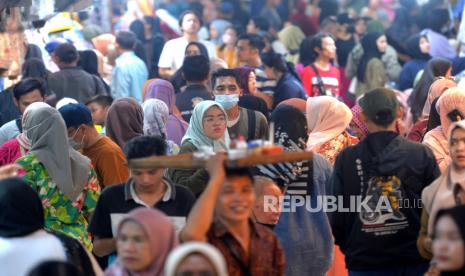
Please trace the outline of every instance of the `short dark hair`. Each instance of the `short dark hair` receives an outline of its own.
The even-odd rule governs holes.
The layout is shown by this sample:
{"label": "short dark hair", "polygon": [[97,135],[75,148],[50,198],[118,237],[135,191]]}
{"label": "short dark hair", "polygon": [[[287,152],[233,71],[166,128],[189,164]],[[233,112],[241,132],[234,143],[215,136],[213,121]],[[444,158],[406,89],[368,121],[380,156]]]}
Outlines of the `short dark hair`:
{"label": "short dark hair", "polygon": [[139,136],[134,138],[133,138],[126,143],[124,147],[124,153],[127,160],[138,158],[141,158],[153,156],[162,156],[166,155],[168,147],[166,141],[162,137],[158,136]]}
{"label": "short dark hair", "polygon": [[260,30],[263,31],[267,32],[268,31],[270,27],[270,23],[269,21],[266,17],[262,16],[255,16],[251,18],[251,19],[256,27]]}
{"label": "short dark hair", "polygon": [[179,27],[182,27],[182,24],[185,16],[189,14],[194,14],[197,18],[199,20],[200,26],[203,26],[203,20],[201,16],[197,11],[191,10],[185,10],[179,17],[179,22],[178,20]]}
{"label": "short dark hair", "polygon": [[16,100],[19,100],[23,96],[37,89],[40,93],[42,97],[45,97],[46,91],[44,81],[38,78],[27,78],[23,79],[13,87],[13,94]]}
{"label": "short dark hair", "polygon": [[324,38],[329,37],[334,39],[332,35],[329,33],[319,32],[321,33],[318,33],[311,38],[309,44],[310,48],[309,50],[314,58],[313,61],[318,57],[318,53],[314,50],[314,48],[318,48],[322,49],[322,42]]}
{"label": "short dark hair", "polygon": [[137,39],[135,34],[131,31],[118,31],[116,35],[116,41],[122,49],[129,50],[133,50],[135,46]]}
{"label": "short dark hair", "polygon": [[96,103],[102,106],[108,107],[112,104],[114,99],[111,96],[107,95],[97,95],[95,96],[94,96],[85,102],[85,105],[88,105],[92,103]]}
{"label": "short dark hair", "polygon": [[58,59],[62,62],[67,63],[71,63],[75,62],[79,59],[79,55],[77,50],[75,46],[69,43],[62,43],[55,48],[53,52]]}
{"label": "short dark hair", "polygon": [[238,168],[231,168],[225,167],[225,172],[226,178],[231,177],[246,177],[250,179],[252,183],[254,182],[253,175],[249,168],[244,167]]}
{"label": "short dark hair", "polygon": [[232,69],[219,69],[212,74],[211,80],[211,84],[214,89],[216,82],[216,81],[218,78],[225,77],[233,77],[238,85],[239,87],[239,77],[236,70]]}
{"label": "short dark hair", "polygon": [[247,40],[249,41],[249,45],[251,48],[258,49],[260,53],[265,47],[265,43],[263,37],[257,34],[253,34],[247,33],[248,34],[243,34],[238,37],[237,41],[243,40]]}
{"label": "short dark hair", "polygon": [[195,56],[185,57],[182,67],[182,71],[185,81],[203,81],[207,79],[209,75],[210,69],[210,63],[207,57],[200,55]]}

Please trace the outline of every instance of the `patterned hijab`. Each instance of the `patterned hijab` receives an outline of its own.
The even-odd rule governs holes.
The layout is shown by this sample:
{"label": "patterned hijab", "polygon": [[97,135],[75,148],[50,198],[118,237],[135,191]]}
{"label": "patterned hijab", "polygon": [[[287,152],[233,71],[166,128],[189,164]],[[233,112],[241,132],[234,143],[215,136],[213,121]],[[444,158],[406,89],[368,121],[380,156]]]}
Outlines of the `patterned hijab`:
{"label": "patterned hijab", "polygon": [[48,105],[47,107],[41,107],[30,110],[23,119],[24,132],[31,145],[30,153],[35,154],[43,165],[54,183],[58,186],[59,190],[71,200],[74,201],[82,191],[88,178],[91,167],[90,160],[69,146],[67,132],[65,123],[59,112]]}
{"label": "patterned hijab", "polygon": [[208,146],[212,147],[214,151],[228,151],[230,142],[227,127],[222,138],[217,140],[213,140],[206,136],[203,127],[203,119],[205,112],[209,109],[214,106],[218,107],[225,115],[227,119],[226,113],[221,105],[214,101],[207,100],[201,102],[195,106],[190,122],[189,126],[185,135],[182,140],[182,144],[183,142],[188,141],[192,143],[198,149],[203,146]]}
{"label": "patterned hijab", "polygon": [[105,124],[106,128],[106,132],[109,137],[123,149],[127,141],[135,137],[143,135],[143,112],[142,108],[137,101],[132,98],[124,97],[126,98],[120,98],[114,101],[112,105],[110,106]]}
{"label": "patterned hijab", "polygon": [[142,106],[144,113],[144,124],[143,129],[145,135],[155,135],[160,136],[166,139],[167,133],[166,129],[166,125],[168,121],[169,112],[168,107],[163,101],[156,99],[149,99],[144,102]]}

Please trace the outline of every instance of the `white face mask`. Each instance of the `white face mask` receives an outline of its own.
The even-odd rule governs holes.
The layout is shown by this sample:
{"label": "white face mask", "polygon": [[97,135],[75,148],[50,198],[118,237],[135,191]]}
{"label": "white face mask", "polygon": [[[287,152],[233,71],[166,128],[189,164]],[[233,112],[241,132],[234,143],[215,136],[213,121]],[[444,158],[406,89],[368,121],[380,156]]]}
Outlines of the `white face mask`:
{"label": "white face mask", "polygon": [[233,94],[229,95],[216,95],[215,97],[215,101],[220,104],[223,108],[227,110],[232,108],[238,104],[239,99],[239,95],[237,94]]}
{"label": "white face mask", "polygon": [[234,43],[233,39],[234,39],[231,35],[227,34],[224,34],[222,37],[222,42],[225,44],[230,44]]}

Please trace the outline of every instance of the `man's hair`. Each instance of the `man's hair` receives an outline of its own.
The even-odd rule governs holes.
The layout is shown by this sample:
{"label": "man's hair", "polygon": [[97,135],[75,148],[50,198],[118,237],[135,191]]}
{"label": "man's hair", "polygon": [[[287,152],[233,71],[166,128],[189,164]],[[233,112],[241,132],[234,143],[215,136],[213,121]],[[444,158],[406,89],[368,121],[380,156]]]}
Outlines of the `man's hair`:
{"label": "man's hair", "polygon": [[236,82],[239,87],[239,78],[237,73],[236,70],[232,69],[219,69],[212,74],[211,80],[211,84],[213,88],[215,87],[217,79],[223,77],[233,77],[236,81]]}
{"label": "man's hair", "polygon": [[331,34],[323,32],[319,32],[321,33],[318,33],[311,38],[309,43],[310,49],[308,50],[312,53],[313,59],[314,60],[318,57],[318,53],[313,49],[317,48],[322,49],[322,47],[323,39],[327,37],[333,38],[333,36]]}
{"label": "man's hair", "polygon": [[262,37],[260,35],[256,34],[252,34],[246,33],[248,34],[243,34],[239,36],[237,41],[244,40],[248,40],[249,42],[249,46],[254,49],[258,49],[260,53],[265,47],[265,44]]}
{"label": "man's hair", "polygon": [[37,89],[40,93],[42,97],[45,97],[46,91],[45,85],[43,81],[41,79],[35,78],[26,78],[17,83],[13,88],[13,94],[15,98],[15,99],[19,101],[20,97],[29,93]]}
{"label": "man's hair", "polygon": [[97,104],[105,107],[109,107],[112,103],[113,102],[113,98],[111,96],[107,95],[98,95],[94,96],[86,101],[85,105],[88,105],[92,103],[96,103]]}
{"label": "man's hair", "polygon": [[227,168],[226,166],[225,171],[226,178],[231,177],[246,177],[250,179],[253,184],[254,178],[253,180],[253,175],[249,169],[247,168]]}
{"label": "man's hair", "polygon": [[260,30],[263,31],[267,32],[268,31],[270,27],[270,23],[269,21],[266,17],[262,16],[255,16],[251,18],[251,19],[256,27]]}
{"label": "man's hair", "polygon": [[116,41],[122,49],[129,50],[133,50],[135,46],[136,42],[137,39],[135,34],[133,32],[129,31],[118,31],[116,35]]}
{"label": "man's hair", "polygon": [[207,57],[200,55],[195,56],[185,57],[182,67],[182,71],[185,81],[203,81],[208,79],[210,68],[210,63]]}
{"label": "man's hair", "polygon": [[196,16],[199,21],[201,27],[202,25],[203,27],[203,20],[201,16],[198,12],[191,10],[186,10],[180,15],[178,23],[180,28],[181,26],[182,28],[182,24],[185,16],[189,14],[192,14]]}
{"label": "man's hair", "polygon": [[78,52],[75,46],[69,43],[62,43],[55,48],[53,52],[56,57],[62,62],[67,64],[72,63],[78,61],[79,57],[79,56]]}
{"label": "man's hair", "polygon": [[161,156],[166,155],[167,149],[167,143],[162,137],[158,136],[141,136],[130,139],[125,145],[123,150],[127,160],[137,158],[141,158],[153,156]]}

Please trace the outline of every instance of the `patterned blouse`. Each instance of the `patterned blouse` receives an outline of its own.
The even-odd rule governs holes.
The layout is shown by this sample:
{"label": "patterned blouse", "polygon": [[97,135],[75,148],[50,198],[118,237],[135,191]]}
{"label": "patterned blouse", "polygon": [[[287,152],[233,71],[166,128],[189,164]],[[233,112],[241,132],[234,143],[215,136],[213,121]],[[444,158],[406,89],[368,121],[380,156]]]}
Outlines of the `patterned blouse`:
{"label": "patterned blouse", "polygon": [[82,242],[88,250],[92,250],[91,238],[87,230],[89,216],[94,210],[100,194],[100,187],[93,167],[90,171],[88,180],[82,192],[74,202],[72,201],[60,191],[49,175],[44,166],[40,162],[35,154],[29,154],[15,161],[23,167],[26,172],[23,178],[38,194],[44,207],[45,229],[58,232],[65,234]]}
{"label": "patterned blouse", "polygon": [[346,130],[344,132],[327,142],[326,142],[319,147],[317,151],[320,154],[333,165],[334,165],[336,159],[340,152],[347,147],[355,145],[359,142],[358,138],[351,136]]}

